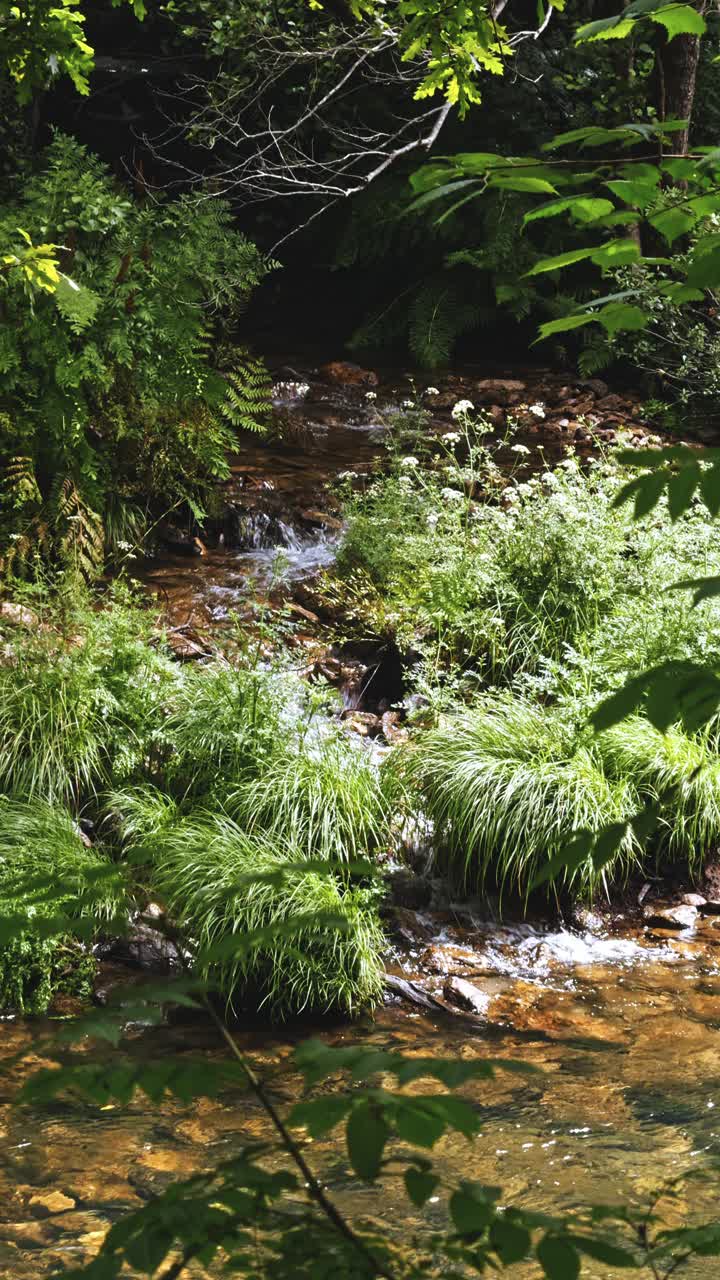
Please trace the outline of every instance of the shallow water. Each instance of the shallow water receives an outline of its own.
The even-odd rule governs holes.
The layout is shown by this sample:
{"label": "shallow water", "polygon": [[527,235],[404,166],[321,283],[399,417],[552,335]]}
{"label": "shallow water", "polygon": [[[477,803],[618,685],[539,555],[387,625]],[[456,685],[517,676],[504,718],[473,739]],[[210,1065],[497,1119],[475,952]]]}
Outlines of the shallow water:
{"label": "shallow water", "polygon": [[[396,957],[404,969],[438,991],[447,972],[467,975],[491,997],[486,1024],[446,1015],[430,1018],[393,1003],[356,1026],[307,1027],[291,1032],[238,1027],[239,1041],[252,1053],[284,1106],[299,1096],[300,1086],[289,1059],[296,1039],[319,1032],[335,1044],[357,1041],[414,1053],[472,1057],[515,1056],[541,1069],[532,1079],[507,1075],[463,1089],[482,1115],[482,1133],[473,1144],[453,1135],[438,1143],[435,1158],[446,1184],[470,1176],[503,1186],[505,1201],[550,1211],[601,1201],[644,1206],[660,1185],[720,1153],[720,924],[704,923],[695,934],[673,938],[629,934],[611,938],[526,926],[473,928],[427,920],[434,939],[429,958],[420,951]],[[167,1184],[172,1177],[192,1174],[266,1132],[255,1101],[236,1091],[188,1105],[169,1099],[158,1108],[141,1097],[127,1108],[98,1108],[67,1102],[42,1110],[10,1108],[13,1083],[27,1066],[3,1079],[1,1116],[5,1154],[0,1205],[0,1276],[5,1280],[32,1280],[91,1255],[108,1223]],[[392,1180],[378,1192],[352,1178],[341,1141],[327,1138],[307,1148],[312,1162],[348,1215],[368,1214],[405,1233],[444,1222],[443,1199],[415,1211]],[[224,1053],[211,1024],[202,1021],[131,1034],[125,1051],[144,1058],[192,1052],[213,1059]],[[699,1221],[716,1211],[712,1189],[698,1182],[660,1203],[665,1222]],[[1,1052],[6,1059],[19,1049],[38,1052],[49,1023],[4,1022]],[[32,1197],[62,1196],[45,1219]],[[694,1280],[714,1273],[701,1259],[683,1273]],[[613,1270],[592,1263],[587,1275],[610,1278]]]}

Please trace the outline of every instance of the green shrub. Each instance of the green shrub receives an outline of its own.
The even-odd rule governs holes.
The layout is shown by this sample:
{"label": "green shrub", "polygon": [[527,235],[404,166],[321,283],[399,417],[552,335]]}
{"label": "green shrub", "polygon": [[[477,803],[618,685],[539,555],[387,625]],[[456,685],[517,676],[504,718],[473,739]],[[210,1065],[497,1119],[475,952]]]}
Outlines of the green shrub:
{"label": "green shrub", "polygon": [[[55,994],[61,992],[87,997],[97,965],[91,951],[72,933],[72,922],[90,919],[97,929],[124,905],[125,892],[122,880],[98,854],[84,846],[70,813],[35,799],[30,803],[0,799],[0,914],[9,916],[28,909],[28,901],[34,902],[29,913],[41,923],[43,917],[60,915],[69,918],[69,932],[49,936],[28,929],[0,948],[0,1008],[29,1013],[44,1013]],[[54,891],[50,900],[44,903],[41,882]],[[108,874],[94,883],[93,876],[107,867]],[[33,895],[32,886],[37,881],[38,891]]]}
{"label": "green shrub", "polygon": [[[720,571],[720,547],[713,527],[700,509],[672,524],[665,506],[637,525],[628,507],[616,508],[615,499],[626,477],[610,462],[583,472],[573,458],[556,470],[505,487],[504,504],[463,502],[459,484],[467,468],[460,456],[448,469],[441,454],[434,467],[413,467],[376,481],[347,504],[348,529],[339,555],[332,595],[337,601],[349,587],[351,621],[372,628],[374,618],[405,647],[423,653],[423,678],[445,679],[458,669],[494,686],[525,676],[556,697],[569,682],[591,702],[599,692],[616,686],[628,671],[673,656],[720,662],[720,632],[716,600],[693,610],[689,596],[663,591],[678,578]],[[476,454],[470,469],[476,486],[497,484],[493,460]]]}

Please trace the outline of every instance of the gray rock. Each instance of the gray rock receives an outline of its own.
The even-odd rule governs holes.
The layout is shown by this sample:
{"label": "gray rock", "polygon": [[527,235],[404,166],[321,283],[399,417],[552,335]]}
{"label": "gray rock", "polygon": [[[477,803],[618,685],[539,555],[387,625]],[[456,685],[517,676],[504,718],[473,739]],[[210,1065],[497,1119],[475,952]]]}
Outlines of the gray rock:
{"label": "gray rock", "polygon": [[451,976],[446,979],[443,988],[443,994],[447,1000],[455,1004],[462,1009],[484,1017],[486,1016],[491,1002],[491,997],[468,981],[462,978]]}
{"label": "gray rock", "polygon": [[650,926],[681,930],[692,929],[697,921],[698,912],[695,907],[683,904],[672,906],[665,906],[659,904],[646,906],[643,911],[643,921]]}

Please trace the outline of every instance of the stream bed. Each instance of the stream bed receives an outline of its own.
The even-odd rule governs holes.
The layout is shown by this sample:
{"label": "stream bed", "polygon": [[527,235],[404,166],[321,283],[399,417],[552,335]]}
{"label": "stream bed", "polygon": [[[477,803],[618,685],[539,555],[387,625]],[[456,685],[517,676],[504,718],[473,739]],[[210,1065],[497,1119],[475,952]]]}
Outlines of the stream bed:
{"label": "stream bed", "polygon": [[[484,927],[469,946],[467,924],[459,946],[447,924],[439,927],[433,949],[457,972],[463,971],[492,996],[486,1022],[415,1012],[393,1001],[356,1025],[309,1025],[287,1031],[241,1025],[236,1033],[285,1107],[298,1098],[302,1087],[289,1059],[297,1039],[319,1033],[335,1044],[362,1043],[423,1055],[518,1058],[539,1068],[537,1077],[506,1075],[462,1089],[481,1114],[482,1132],[473,1144],[458,1136],[445,1137],[435,1149],[436,1162],[446,1184],[471,1176],[503,1187],[506,1201],[549,1211],[595,1202],[647,1204],[662,1184],[720,1154],[720,923],[707,922],[687,937],[598,936],[529,926]],[[189,1104],[167,1099],[158,1107],[140,1095],[126,1109],[59,1103],[41,1111],[11,1108],[6,1078],[0,1114],[4,1153],[0,1207],[0,1275],[5,1280],[36,1280],[91,1256],[108,1224],[177,1177],[188,1176],[237,1151],[248,1140],[268,1135],[254,1099],[234,1092]],[[313,1142],[307,1152],[340,1205],[353,1216],[370,1216],[409,1237],[423,1225],[443,1225],[443,1198],[420,1211],[410,1206],[400,1185],[391,1179],[378,1191],[353,1178],[339,1138]],[[131,1033],[124,1052],[146,1059],[189,1053],[215,1059],[225,1053],[211,1024],[202,1021]],[[667,1224],[701,1220],[716,1211],[712,1186],[691,1181],[658,1206]],[[47,1021],[3,1023],[3,1054],[29,1053],[24,1071],[37,1064]],[[700,1259],[683,1273],[694,1280],[713,1273]],[[586,1274],[606,1278],[614,1272],[594,1262]],[[417,958],[407,957],[404,972],[417,966]],[[513,1274],[531,1277],[538,1273],[530,1267]]]}
{"label": "stream bed", "polygon": [[[391,996],[375,1016],[351,1025],[318,1024],[282,1029],[241,1022],[236,1033],[284,1107],[302,1091],[290,1058],[296,1041],[316,1033],[339,1045],[357,1041],[421,1055],[518,1058],[540,1069],[532,1078],[508,1074],[463,1088],[482,1118],[482,1133],[472,1145],[456,1135],[441,1140],[434,1155],[446,1186],[467,1176],[503,1186],[506,1202],[550,1211],[596,1202],[624,1202],[645,1207],[661,1185],[720,1153],[720,917],[701,920],[693,931],[645,931],[618,919],[610,932],[545,925],[491,923],[450,907],[443,913],[410,912],[389,953],[388,969],[439,996],[448,977],[467,978],[488,996],[483,1018],[419,1011]],[[59,1102],[41,1110],[11,1105],[19,1080],[43,1062],[44,1038],[58,1020],[3,1020],[0,1054],[8,1067],[0,1084],[0,1129],[5,1157],[0,1175],[0,1280],[39,1280],[92,1257],[109,1224],[178,1177],[189,1176],[266,1134],[264,1117],[246,1093],[233,1092],[187,1104],[171,1098],[156,1106],[141,1095],[125,1108]],[[232,462],[227,523],[201,557],[162,554],[137,569],[137,576],[161,601],[172,624],[213,636],[256,600],[291,599],[294,588],[332,561],[339,530],[331,490],[342,471],[367,472],[381,450],[383,434],[400,408],[399,379],[381,381],[370,399],[364,383],[349,387],[314,379],[301,369],[293,382],[279,382],[278,405],[294,419],[285,444],[251,444]],[[308,1156],[343,1209],[353,1217],[367,1215],[409,1238],[424,1225],[442,1227],[446,1216],[442,1197],[417,1211],[392,1179],[378,1191],[354,1179],[338,1136],[315,1141]],[[130,1032],[122,1052],[141,1060],[190,1053],[216,1060],[226,1054],[210,1021],[199,1018]],[[583,387],[568,388],[545,382],[546,398],[556,397],[545,440],[528,435],[544,457],[571,444],[587,448],[587,396]],[[703,1220],[715,1212],[712,1188],[701,1181],[679,1186],[659,1203],[667,1225]],[[522,392],[496,392],[499,400],[538,401],[537,386]],[[680,1274],[694,1280],[713,1274],[700,1259]],[[582,1274],[605,1279],[619,1273],[594,1262]],[[455,380],[455,395],[473,388],[469,376]],[[92,1045],[86,1054],[100,1058],[116,1051]],[[538,1269],[530,1266],[512,1274],[535,1278]],[[607,410],[598,430],[613,431]]]}

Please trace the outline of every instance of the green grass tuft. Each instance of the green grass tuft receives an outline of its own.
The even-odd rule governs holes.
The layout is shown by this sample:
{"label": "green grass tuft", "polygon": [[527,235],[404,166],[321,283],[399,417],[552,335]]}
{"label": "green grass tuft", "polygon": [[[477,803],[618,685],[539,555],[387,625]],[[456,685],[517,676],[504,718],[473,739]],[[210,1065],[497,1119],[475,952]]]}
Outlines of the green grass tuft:
{"label": "green grass tuft", "polygon": [[[308,1011],[353,1014],[377,1002],[381,995],[383,936],[366,890],[345,886],[335,874],[322,875],[302,868],[303,854],[282,842],[251,834],[223,814],[196,814],[164,831],[156,843],[152,873],[155,886],[166,902],[169,911],[201,949],[237,934],[241,940],[254,930],[277,926],[284,931],[250,952],[238,952],[212,967],[211,971],[229,1001],[244,1000],[268,1009],[276,1019]],[[244,882],[242,878],[285,869],[293,873],[279,883]],[[321,919],[329,915],[342,921],[342,929]]]}

